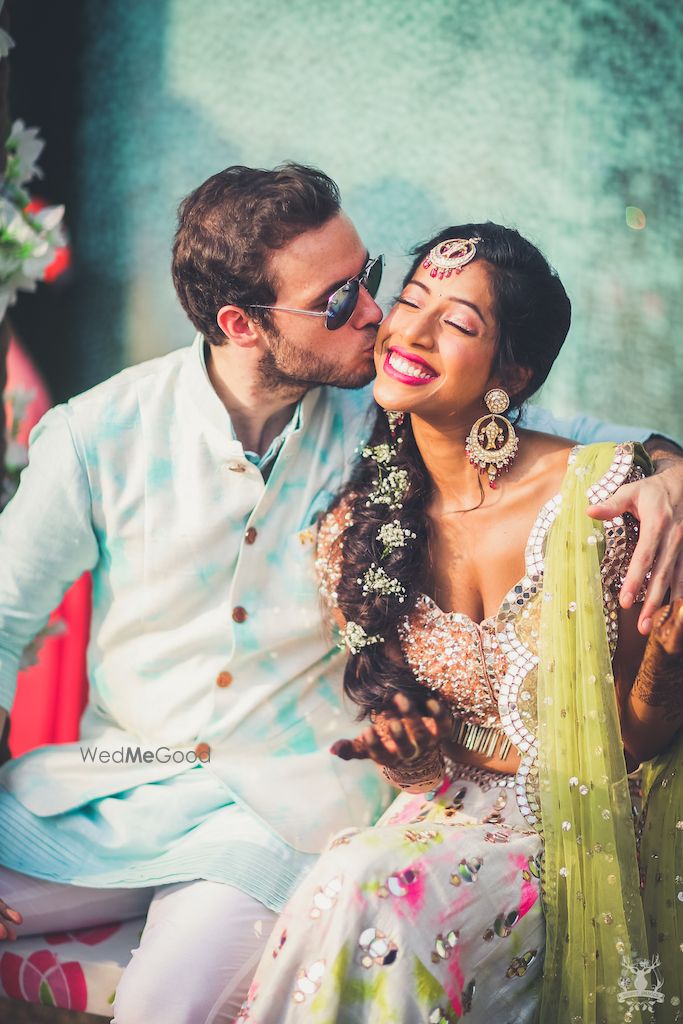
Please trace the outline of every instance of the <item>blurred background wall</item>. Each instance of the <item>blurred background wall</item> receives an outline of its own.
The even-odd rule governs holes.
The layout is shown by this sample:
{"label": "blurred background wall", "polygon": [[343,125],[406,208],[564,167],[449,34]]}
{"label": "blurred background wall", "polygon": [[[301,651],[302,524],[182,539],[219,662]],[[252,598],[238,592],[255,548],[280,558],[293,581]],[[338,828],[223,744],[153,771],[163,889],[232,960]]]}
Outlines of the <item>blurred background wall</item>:
{"label": "blurred background wall", "polygon": [[567,344],[542,395],[543,404],[563,415],[579,410],[683,435],[683,338],[682,160],[683,152],[683,4],[676,0],[373,0],[86,0],[10,0],[11,30],[17,44],[12,56],[12,114],[40,127],[46,140],[44,194],[52,202],[65,202],[75,261],[69,282],[20,299],[12,319],[59,400],[92,385],[122,367],[188,343],[193,333],[176,303],[169,275],[170,248],[179,199],[210,174],[232,163],[271,166],[286,158],[318,164],[339,182],[346,207],[371,251],[388,254],[385,304],[396,289],[410,245],[451,221],[491,218],[517,227],[539,245],[557,268],[573,300],[574,322]]}

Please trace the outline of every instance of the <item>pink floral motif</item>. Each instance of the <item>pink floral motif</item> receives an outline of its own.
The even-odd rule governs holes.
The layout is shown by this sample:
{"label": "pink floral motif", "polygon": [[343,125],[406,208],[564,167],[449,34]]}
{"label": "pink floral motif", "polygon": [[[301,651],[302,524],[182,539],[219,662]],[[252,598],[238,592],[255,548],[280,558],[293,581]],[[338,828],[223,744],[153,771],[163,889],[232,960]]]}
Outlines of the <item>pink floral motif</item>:
{"label": "pink floral motif", "polygon": [[423,794],[419,794],[413,799],[402,805],[399,810],[388,819],[388,824],[399,824],[410,823],[417,820],[422,820],[423,815],[420,813],[425,805],[425,799]]}
{"label": "pink floral motif", "polygon": [[522,885],[522,889],[520,897],[519,913],[521,917],[525,916],[538,900],[539,896],[538,888],[530,881],[523,880]]}
{"label": "pink floral motif", "polygon": [[443,780],[436,793],[437,798],[446,794],[449,790],[452,784],[452,780],[447,776]]}
{"label": "pink floral motif", "polygon": [[388,824],[418,823],[428,817],[434,817],[434,808],[443,813],[443,801],[439,802],[438,798],[444,796],[451,788],[452,782],[449,778],[445,778],[436,792],[433,800],[427,800],[424,793],[415,795],[413,799],[401,803],[398,811],[386,820]]}
{"label": "pink floral motif", "polygon": [[444,989],[449,999],[452,1008],[459,1017],[462,1013],[462,995],[464,983],[464,978],[460,963],[460,950],[456,947],[453,954],[450,958],[447,965],[447,977],[444,983]]}
{"label": "pink floral motif", "polygon": [[[520,918],[526,915],[539,898],[538,886],[534,884],[532,880],[523,876],[518,910]],[[521,854],[516,854],[511,857],[512,862],[515,866],[515,872],[520,871],[525,872],[528,866],[528,858]]]}
{"label": "pink floral motif", "polygon": [[121,929],[121,923],[116,923],[111,925],[101,926],[90,928],[84,928],[71,931],[45,934],[44,937],[46,942],[50,945],[59,945],[71,941],[77,941],[89,946],[93,946],[105,941]]}
{"label": "pink floral motif", "polygon": [[259,986],[258,982],[252,981],[250,988],[239,1012],[236,1018],[234,1019],[233,1024],[247,1024],[251,1019],[250,1012],[252,1008],[258,992]]}
{"label": "pink floral motif", "polygon": [[87,1004],[87,987],[81,966],[76,962],[60,963],[50,950],[36,950],[26,959],[14,953],[6,952],[0,958],[0,981],[8,998],[79,1011],[85,1011]]}
{"label": "pink floral motif", "polygon": [[422,861],[417,860],[402,870],[389,875],[376,891],[379,898],[391,900],[395,913],[413,920],[417,917],[424,903],[424,878],[427,870]]}

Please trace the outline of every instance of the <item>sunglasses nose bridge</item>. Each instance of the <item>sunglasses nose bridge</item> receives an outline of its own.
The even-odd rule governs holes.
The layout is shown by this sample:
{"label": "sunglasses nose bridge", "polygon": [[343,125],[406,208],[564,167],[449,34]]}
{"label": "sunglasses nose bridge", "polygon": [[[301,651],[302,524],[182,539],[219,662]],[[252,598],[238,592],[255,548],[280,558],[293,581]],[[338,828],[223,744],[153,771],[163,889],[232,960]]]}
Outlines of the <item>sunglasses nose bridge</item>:
{"label": "sunglasses nose bridge", "polygon": [[349,321],[352,321],[358,328],[362,328],[369,324],[376,325],[382,320],[382,311],[375,299],[375,294],[376,290],[369,289],[361,282],[353,307],[349,315]]}

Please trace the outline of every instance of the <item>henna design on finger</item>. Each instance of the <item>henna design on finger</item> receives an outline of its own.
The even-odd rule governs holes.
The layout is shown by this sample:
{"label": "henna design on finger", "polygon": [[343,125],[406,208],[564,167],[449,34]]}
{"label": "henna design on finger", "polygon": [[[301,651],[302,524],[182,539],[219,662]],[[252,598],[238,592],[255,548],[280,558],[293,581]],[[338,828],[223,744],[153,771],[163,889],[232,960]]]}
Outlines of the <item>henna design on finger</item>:
{"label": "henna design on finger", "polygon": [[632,689],[632,694],[648,706],[668,708],[668,718],[677,718],[683,711],[683,600],[669,605],[657,616],[647,644],[642,662]]}

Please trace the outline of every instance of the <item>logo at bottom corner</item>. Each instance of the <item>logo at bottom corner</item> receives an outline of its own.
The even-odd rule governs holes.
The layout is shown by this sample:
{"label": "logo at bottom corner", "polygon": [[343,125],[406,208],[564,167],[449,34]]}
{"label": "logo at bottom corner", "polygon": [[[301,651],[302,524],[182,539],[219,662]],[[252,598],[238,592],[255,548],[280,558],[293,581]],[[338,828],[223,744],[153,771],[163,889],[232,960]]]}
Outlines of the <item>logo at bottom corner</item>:
{"label": "logo at bottom corner", "polygon": [[655,1005],[664,1002],[663,981],[660,969],[661,965],[660,956],[656,955],[650,960],[634,956],[630,958],[622,958],[623,972],[619,979],[619,986],[620,990],[617,996],[618,1001],[624,1005],[627,1012],[625,1020],[630,1020],[629,1010],[647,1010],[654,1015]]}

